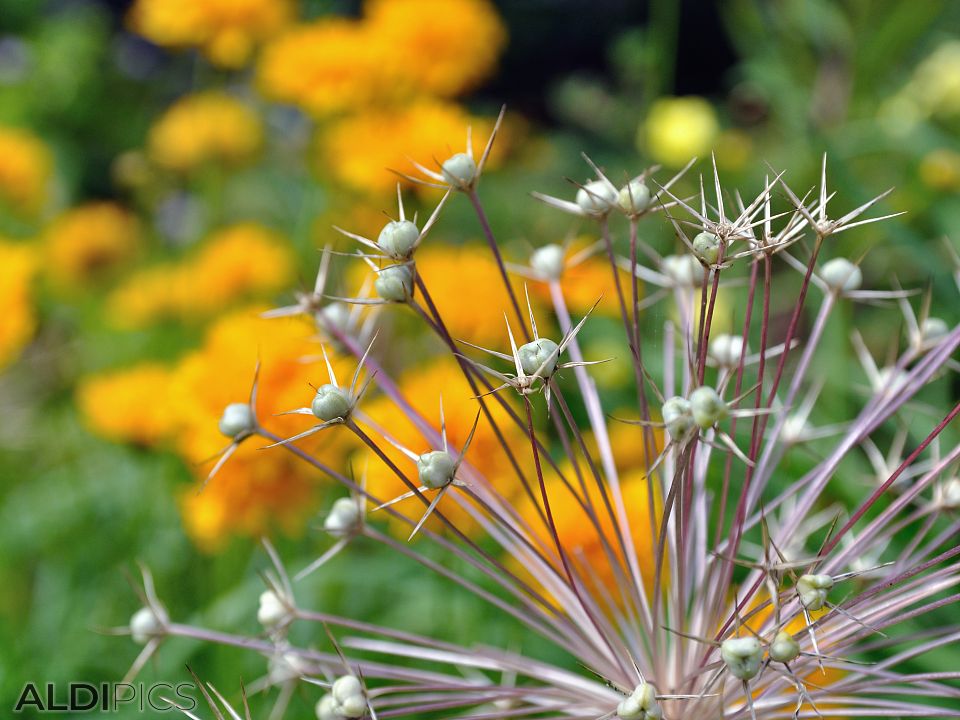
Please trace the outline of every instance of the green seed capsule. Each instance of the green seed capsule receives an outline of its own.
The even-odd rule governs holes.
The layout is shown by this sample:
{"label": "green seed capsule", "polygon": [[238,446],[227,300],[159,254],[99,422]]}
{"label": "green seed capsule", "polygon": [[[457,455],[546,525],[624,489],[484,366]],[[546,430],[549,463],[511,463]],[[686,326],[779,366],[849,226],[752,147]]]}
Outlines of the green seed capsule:
{"label": "green seed capsule", "polygon": [[453,481],[456,468],[456,461],[447,451],[432,451],[420,455],[417,461],[418,475],[421,484],[429,488],[436,489],[442,488]]}
{"label": "green seed capsule", "polygon": [[691,411],[690,401],[676,395],[666,400],[661,408],[661,415],[669,434],[674,440],[678,440],[687,435],[694,426],[694,420]]}
{"label": "green seed capsule", "polygon": [[528,375],[532,375],[542,368],[539,376],[545,378],[551,376],[555,370],[558,360],[558,344],[547,338],[542,338],[523,345],[518,348],[518,354],[523,372]]}
{"label": "green seed capsule", "polygon": [[825,263],[820,270],[820,276],[830,289],[844,292],[856,290],[862,286],[863,277],[860,268],[844,258],[836,258]]}
{"label": "green seed capsule", "polygon": [[163,626],[160,620],[152,609],[148,607],[142,607],[132,617],[130,621],[129,626],[132,638],[135,642],[142,645],[163,632]]}
{"label": "green seed capsule", "polygon": [[406,220],[388,222],[380,232],[377,243],[384,253],[396,259],[408,259],[415,248],[420,236],[419,230],[413,222]]}
{"label": "green seed capsule", "polygon": [[252,432],[255,428],[256,423],[253,411],[248,403],[233,403],[226,406],[218,423],[219,431],[228,438],[234,439]]}
{"label": "green seed capsule", "polygon": [[466,189],[470,187],[476,177],[477,171],[477,164],[471,156],[465,153],[458,153],[445,160],[441,167],[441,173],[447,183],[456,188],[462,189]]}
{"label": "green seed capsule", "polygon": [[607,183],[599,180],[586,183],[576,194],[576,203],[586,215],[602,216],[607,214],[615,205],[618,201],[618,193]]}
{"label": "green seed capsule", "polygon": [[721,645],[721,657],[733,676],[743,680],[749,680],[755,677],[759,672],[762,659],[762,649],[756,638],[750,637],[728,638]]}
{"label": "green seed capsule", "polygon": [[341,497],[335,501],[324,521],[324,530],[333,537],[340,538],[350,536],[359,529],[362,518],[362,511],[357,501],[348,497]]}
{"label": "green seed capsule", "polygon": [[768,652],[770,659],[782,663],[789,663],[796,659],[800,654],[800,646],[790,633],[780,630],[769,647]]}
{"label": "green seed capsule", "polygon": [[631,181],[618,192],[618,205],[622,211],[628,215],[637,215],[643,212],[649,207],[651,199],[651,194],[649,189],[642,180],[636,179]]}
{"label": "green seed capsule", "polygon": [[705,263],[712,265],[716,263],[719,256],[720,242],[717,236],[708,232],[701,232],[694,237],[692,244],[695,254]]}
{"label": "green seed capsule", "polygon": [[831,576],[824,574],[803,574],[797,581],[796,588],[800,597],[800,601],[804,608],[811,611],[820,610],[826,603],[828,592],[834,585],[834,581]]}
{"label": "green seed capsule", "polygon": [[331,384],[324,384],[318,389],[311,405],[311,410],[316,417],[325,422],[339,419],[346,420],[351,410],[351,404],[350,399],[344,390]]}
{"label": "green seed capsule", "polygon": [[712,427],[717,423],[727,418],[729,414],[729,408],[713,387],[703,386],[694,390],[690,397],[691,410],[694,420],[699,427],[706,430]]}
{"label": "green seed capsule", "polygon": [[565,252],[561,246],[556,244],[549,244],[535,250],[531,255],[530,262],[531,268],[544,277],[549,280],[558,280],[562,275],[564,270]]}
{"label": "green seed capsule", "polygon": [[383,269],[378,273],[373,286],[380,298],[392,302],[404,302],[412,296],[413,286],[413,278],[412,273],[407,265],[394,265]]}

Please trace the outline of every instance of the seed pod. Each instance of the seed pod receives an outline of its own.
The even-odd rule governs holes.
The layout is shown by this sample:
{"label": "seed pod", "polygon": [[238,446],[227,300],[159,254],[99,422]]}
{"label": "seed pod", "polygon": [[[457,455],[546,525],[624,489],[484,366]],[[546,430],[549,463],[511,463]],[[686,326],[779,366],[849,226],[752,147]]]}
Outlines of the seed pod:
{"label": "seed pod", "polygon": [[643,212],[649,207],[651,199],[651,194],[649,189],[645,183],[639,179],[634,179],[621,189],[618,194],[618,205],[623,212],[629,216],[633,216],[638,215]]}
{"label": "seed pod", "polygon": [[477,165],[473,158],[468,154],[464,153],[456,153],[441,164],[441,173],[445,181],[454,187],[462,190],[469,189],[476,177],[477,171]]}
{"label": "seed pod", "polygon": [[336,711],[342,716],[348,718],[357,718],[362,716],[366,711],[367,704],[360,681],[354,675],[345,675],[337,679],[333,684],[331,691],[335,704]]}
{"label": "seed pod", "polygon": [[762,650],[759,642],[753,637],[743,637],[739,638],[728,638],[721,643],[721,658],[733,676],[743,680],[749,680],[755,677],[759,672],[762,659]]}
{"label": "seed pod", "polygon": [[820,270],[820,276],[830,289],[836,292],[844,292],[856,290],[862,285],[863,278],[860,268],[844,258],[835,258],[825,263]]}
{"label": "seed pod", "polygon": [[715,336],[711,337],[708,348],[708,355],[721,367],[730,369],[738,367],[744,348],[744,342],[742,336],[726,334],[720,334]]}
{"label": "seed pod", "polygon": [[564,269],[565,252],[563,248],[556,244],[549,244],[535,250],[531,255],[530,262],[531,268],[544,277],[549,280],[559,280],[563,273]]}
{"label": "seed pod", "polygon": [[131,636],[134,641],[139,644],[144,644],[154,637],[161,635],[163,631],[163,624],[154,611],[148,607],[141,607],[132,617],[129,624]]}
{"label": "seed pod", "polygon": [[412,254],[420,235],[420,231],[414,223],[408,220],[389,221],[380,232],[377,243],[384,252],[395,259],[402,260],[408,259]]}
{"label": "seed pod", "polygon": [[346,391],[332,384],[324,384],[318,388],[317,392],[311,404],[311,410],[318,419],[327,422],[338,419],[344,420],[349,416],[351,409],[351,401]]}
{"label": "seed pod", "polygon": [[678,287],[695,287],[703,276],[703,270],[700,264],[694,256],[688,254],[667,256],[662,259],[661,270]]}
{"label": "seed pod", "polygon": [[531,375],[543,368],[539,376],[545,378],[551,376],[555,370],[558,360],[558,344],[547,338],[541,338],[519,347],[518,352],[521,367],[524,373]]}
{"label": "seed pod", "polygon": [[456,460],[447,451],[431,451],[420,455],[417,461],[418,474],[421,484],[429,488],[438,489],[448,485],[454,478],[456,467]]}
{"label": "seed pod", "polygon": [[825,605],[828,593],[835,583],[831,575],[821,574],[804,574],[797,580],[796,587],[801,603],[807,610],[814,611],[819,610]]}
{"label": "seed pod", "polygon": [[327,693],[322,696],[315,706],[315,713],[318,720],[342,720],[342,716],[336,711],[336,702],[331,694]]}
{"label": "seed pod", "polygon": [[800,646],[790,633],[780,630],[769,647],[768,652],[770,659],[782,663],[789,663],[796,659],[800,654]]}
{"label": "seed pod", "polygon": [[944,481],[938,488],[936,498],[937,505],[944,509],[954,511],[960,509],[960,477],[954,476]]}
{"label": "seed pod", "polygon": [[335,501],[324,521],[324,530],[333,537],[341,538],[350,536],[360,529],[362,518],[362,510],[357,501],[348,497],[342,497]]}
{"label": "seed pod", "polygon": [[676,395],[666,400],[661,408],[661,415],[669,434],[674,440],[678,440],[687,435],[694,425],[694,420],[691,411],[690,401]]}
{"label": "seed pod", "polygon": [[231,403],[225,407],[218,424],[219,431],[228,438],[235,439],[248,434],[254,431],[256,424],[253,411],[248,403]]}
{"label": "seed pod", "polygon": [[276,627],[282,624],[289,619],[289,610],[277,594],[272,589],[268,589],[259,595],[259,605],[257,615],[258,622],[266,628],[271,629]]}
{"label": "seed pod", "polygon": [[293,652],[275,653],[268,661],[268,667],[267,678],[271,685],[280,685],[292,680],[296,680],[306,674],[309,669],[308,664]]}
{"label": "seed pod", "polygon": [[374,283],[374,287],[379,297],[390,302],[405,302],[412,296],[413,288],[413,278],[411,270],[405,265],[393,265],[385,268],[378,273]]}
{"label": "seed pod", "polygon": [[709,265],[714,265],[717,261],[719,256],[720,242],[717,236],[708,232],[701,232],[694,237],[692,244],[695,254],[704,262]]}
{"label": "seed pod", "polygon": [[331,302],[323,307],[317,315],[318,321],[325,326],[333,328],[341,332],[346,333],[350,326],[350,319],[351,313],[350,309],[345,303],[339,302]]}
{"label": "seed pod", "polygon": [[587,183],[579,189],[576,195],[576,203],[585,214],[597,217],[605,216],[618,201],[618,194],[607,182],[596,180]]}
{"label": "seed pod", "polygon": [[703,386],[693,391],[690,396],[690,402],[691,410],[694,420],[699,427],[705,430],[711,428],[717,423],[727,418],[729,414],[729,407],[714,389],[708,386]]}
{"label": "seed pod", "polygon": [[634,690],[632,694],[619,703],[616,715],[621,720],[660,720],[662,716],[662,710],[656,700],[656,690],[650,683],[641,682]]}
{"label": "seed pod", "polygon": [[920,334],[921,342],[926,343],[934,343],[940,340],[949,333],[949,326],[943,319],[935,317],[929,317],[924,319],[920,325]]}

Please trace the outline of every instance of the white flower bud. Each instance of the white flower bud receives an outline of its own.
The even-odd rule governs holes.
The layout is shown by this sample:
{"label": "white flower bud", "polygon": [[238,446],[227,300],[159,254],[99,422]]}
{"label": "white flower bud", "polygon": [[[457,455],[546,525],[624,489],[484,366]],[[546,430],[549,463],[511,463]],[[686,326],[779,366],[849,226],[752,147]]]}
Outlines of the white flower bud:
{"label": "white flower bud", "polygon": [[464,153],[458,153],[445,160],[440,169],[445,181],[455,188],[466,189],[470,187],[476,178],[477,170],[477,165],[473,158],[468,154]]}
{"label": "white flower bud", "polygon": [[132,638],[137,644],[144,644],[152,638],[162,634],[163,632],[163,624],[154,611],[154,610],[148,607],[142,607],[132,617],[129,624],[129,627]]}
{"label": "white flower bud", "polygon": [[711,337],[708,348],[708,354],[719,366],[730,369],[738,367],[744,348],[744,342],[742,336],[726,334],[721,334]]}
{"label": "white flower bud", "polygon": [[920,335],[922,343],[934,343],[940,340],[949,333],[949,326],[943,319],[935,317],[928,317],[921,322],[920,327]]}
{"label": "white flower bud", "polygon": [[386,254],[396,259],[408,259],[412,253],[420,236],[420,231],[414,223],[408,220],[389,221],[381,231],[378,238],[377,244]]}
{"label": "white flower bud", "polygon": [[335,709],[338,714],[346,718],[358,718],[364,715],[367,708],[367,704],[360,681],[354,675],[346,675],[337,679],[333,684],[331,691],[332,696],[335,702]]}
{"label": "white flower bud", "polygon": [[323,307],[318,314],[318,320],[324,325],[345,333],[349,329],[351,313],[350,309],[344,302],[331,302]]}
{"label": "white flower bud", "polygon": [[355,499],[348,497],[337,498],[324,521],[324,530],[333,537],[340,538],[350,536],[360,529],[363,514],[360,505]]}
{"label": "white flower bud", "polygon": [[819,610],[825,605],[828,593],[835,583],[831,575],[821,574],[803,574],[797,581],[796,588],[799,595],[801,604],[808,610],[813,611]]}
{"label": "white flower bud", "polygon": [[616,714],[620,720],[660,720],[662,716],[662,710],[656,700],[656,690],[651,684],[642,682],[636,687],[631,695],[619,703]]}
{"label": "white flower bud", "polygon": [[789,663],[796,659],[800,654],[800,649],[799,645],[792,635],[786,631],[780,630],[769,647],[768,652],[770,659],[782,663]]}
{"label": "white flower bud", "polygon": [[284,623],[290,617],[288,609],[275,591],[268,589],[259,595],[259,605],[257,615],[257,619],[260,624],[269,629],[274,628]]}
{"label": "white flower bud", "polygon": [[248,403],[231,403],[225,407],[218,424],[219,431],[228,438],[234,439],[252,432],[255,427],[255,419],[253,411]]}
{"label": "white flower bud", "polygon": [[587,183],[576,192],[576,203],[585,214],[593,216],[605,216],[618,201],[618,192],[604,181],[596,180]]}
{"label": "white flower bud", "polygon": [[531,268],[540,275],[550,280],[559,280],[563,273],[565,268],[565,251],[560,245],[554,244],[549,244],[535,250],[531,255],[530,262]]}
{"label": "white flower bud", "polygon": [[526,375],[532,375],[542,368],[539,376],[545,378],[551,376],[556,368],[558,360],[558,344],[547,338],[542,338],[523,345],[518,348],[518,354],[520,361],[520,365]]}
{"label": "white flower bud", "polygon": [[268,668],[267,677],[269,682],[273,685],[279,685],[299,678],[306,674],[309,668],[306,662],[292,652],[274,654],[268,661]]}
{"label": "white flower bud", "polygon": [[688,254],[667,256],[662,259],[661,270],[676,286],[685,287],[693,287],[699,284],[703,274],[702,267],[694,256]]}
{"label": "white flower bud", "polygon": [[417,461],[418,474],[421,484],[429,488],[438,489],[447,485],[453,480],[456,469],[456,459],[445,451],[431,451],[420,455]]}
{"label": "white flower bud", "polygon": [[404,302],[411,297],[413,289],[413,278],[412,273],[406,265],[394,265],[383,269],[378,273],[374,282],[374,287],[380,298],[392,302]]}
{"label": "white flower bud", "polygon": [[694,420],[699,427],[705,430],[711,428],[717,423],[727,418],[729,414],[729,407],[714,389],[708,386],[703,386],[693,391],[690,396],[690,402],[691,410]]}
{"label": "white flower bud", "polygon": [[325,422],[337,419],[345,419],[349,416],[351,409],[351,401],[346,391],[332,384],[324,384],[318,388],[317,392],[311,404],[311,410],[317,418]]}
{"label": "white flower bud", "polygon": [[835,258],[825,263],[820,270],[820,277],[832,291],[844,292],[856,290],[862,285],[863,278],[860,268],[844,258]]}
{"label": "white flower bud", "polygon": [[618,192],[618,205],[622,211],[628,215],[638,215],[644,211],[650,206],[651,194],[649,189],[641,179],[636,179],[631,181]]}
{"label": "white flower bud", "polygon": [[709,265],[714,265],[717,261],[719,256],[720,242],[717,236],[708,232],[701,232],[694,237],[692,244],[695,253],[701,260]]}
{"label": "white flower bud", "polygon": [[318,720],[342,720],[342,716],[336,711],[336,702],[331,694],[327,693],[322,696],[315,706],[315,713]]}
{"label": "white flower bud", "polygon": [[728,638],[721,643],[721,658],[733,676],[743,680],[749,680],[755,677],[759,672],[762,659],[762,649],[757,639],[753,637],[743,637],[739,638]]}
{"label": "white flower bud", "polygon": [[661,407],[661,415],[669,434],[674,440],[678,440],[685,436],[694,427],[694,422],[689,401],[679,396],[675,396],[666,400]]}

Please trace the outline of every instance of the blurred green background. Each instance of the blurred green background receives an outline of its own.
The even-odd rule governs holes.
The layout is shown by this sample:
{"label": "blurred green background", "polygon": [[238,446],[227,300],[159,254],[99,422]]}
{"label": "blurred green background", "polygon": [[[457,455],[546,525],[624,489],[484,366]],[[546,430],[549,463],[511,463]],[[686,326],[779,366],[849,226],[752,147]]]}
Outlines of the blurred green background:
{"label": "blurred green background", "polygon": [[[733,0],[729,2],[464,0],[427,13],[417,3],[244,0],[245,13],[230,13],[227,0],[97,2],[0,0],[0,507],[0,704],[9,708],[25,681],[119,680],[136,654],[133,643],[95,631],[125,623],[139,604],[126,579],[140,559],[153,569],[161,596],[175,619],[256,634],[254,611],[266,562],[256,536],[269,531],[294,568],[328,547],[316,520],[338,493],[307,471],[288,481],[286,465],[266,468],[277,477],[250,489],[243,522],[219,516],[239,512],[224,492],[191,502],[203,449],[194,429],[217,423],[213,397],[186,408],[200,376],[227,361],[211,339],[218,329],[253,339],[235,314],[290,301],[292,288],[311,286],[321,246],[338,241],[332,223],[369,236],[382,224],[381,210],[394,211],[392,167],[407,171],[406,154],[423,163],[462,143],[467,122],[483,140],[501,103],[508,104],[507,122],[481,193],[508,258],[523,262],[531,246],[564,239],[571,222],[526,197],[533,190],[569,197],[567,178],[587,179],[582,150],[618,179],[657,162],[668,172],[713,152],[727,187],[759,188],[770,168],[788,169],[787,180],[800,192],[814,186],[825,151],[839,209],[849,209],[894,186],[877,212],[907,211],[900,219],[843,235],[826,253],[864,258],[865,275],[933,289],[934,304],[951,324],[960,319],[944,241],[960,223],[960,5],[944,1]],[[477,639],[552,654],[488,608],[417,567],[362,541],[352,548],[348,572],[341,558],[297,590],[307,605],[463,642]],[[144,672],[142,681],[184,679],[186,662],[227,693],[264,673],[264,659],[245,653],[174,640]],[[455,246],[480,238],[466,202],[453,202],[440,225],[437,267],[456,267]],[[841,347],[854,325],[881,350],[891,337],[889,317],[866,308],[839,319],[830,341]],[[231,388],[245,388],[253,365],[247,356],[230,365]],[[334,285],[343,293],[356,291],[355,273],[338,265]],[[408,203],[428,213],[437,196],[409,188]],[[292,716],[307,716],[313,700],[295,695]],[[659,225],[648,238],[665,246],[671,236]],[[603,322],[585,338],[601,347],[605,332]],[[299,339],[283,336],[277,346],[297,351]],[[345,59],[352,65],[346,81],[335,79]],[[324,449],[343,461],[351,448]]]}

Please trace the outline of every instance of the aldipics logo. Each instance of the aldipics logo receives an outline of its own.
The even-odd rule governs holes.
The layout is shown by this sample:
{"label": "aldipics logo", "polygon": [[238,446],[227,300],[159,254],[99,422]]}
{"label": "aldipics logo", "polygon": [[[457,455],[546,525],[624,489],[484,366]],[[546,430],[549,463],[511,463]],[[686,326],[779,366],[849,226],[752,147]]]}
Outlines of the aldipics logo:
{"label": "aldipics logo", "polygon": [[197,689],[193,683],[182,683],[174,684],[162,682],[149,684],[69,682],[65,687],[53,683],[27,682],[23,687],[12,709],[15,713],[32,712],[36,713],[115,712],[121,709],[132,709],[141,712],[164,712],[176,709],[190,711],[197,707],[197,701],[192,693]]}

